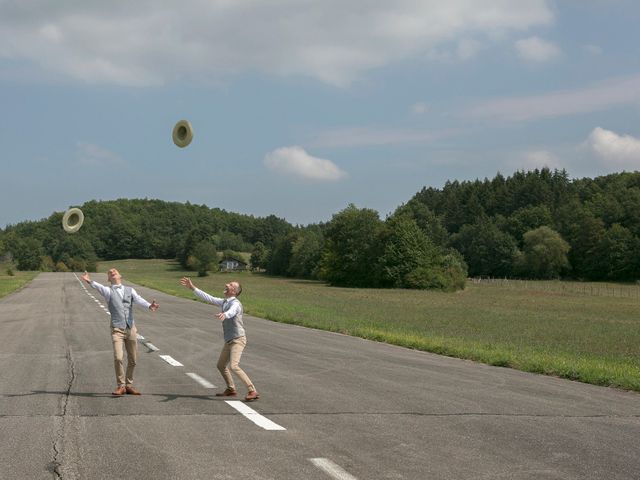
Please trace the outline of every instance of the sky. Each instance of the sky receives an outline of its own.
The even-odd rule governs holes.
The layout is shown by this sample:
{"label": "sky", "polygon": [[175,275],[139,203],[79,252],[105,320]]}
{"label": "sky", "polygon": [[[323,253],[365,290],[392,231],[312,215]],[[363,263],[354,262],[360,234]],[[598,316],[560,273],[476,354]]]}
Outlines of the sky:
{"label": "sky", "polygon": [[[442,188],[447,180],[476,180],[537,168],[566,169],[572,179],[640,169],[640,2],[629,0],[393,0],[183,0],[179,2],[66,0],[0,0],[0,228],[26,220],[38,220],[91,200],[144,198],[193,203],[261,217],[273,214],[297,225],[325,222],[350,204],[378,211],[382,219],[424,187]],[[180,149],[172,141],[173,126],[184,118],[192,123],[194,134],[192,144]]]}

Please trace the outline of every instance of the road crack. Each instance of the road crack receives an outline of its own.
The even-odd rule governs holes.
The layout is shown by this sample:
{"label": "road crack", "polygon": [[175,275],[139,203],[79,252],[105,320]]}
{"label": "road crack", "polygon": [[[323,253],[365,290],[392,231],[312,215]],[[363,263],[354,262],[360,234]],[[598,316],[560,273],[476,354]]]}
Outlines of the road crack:
{"label": "road crack", "polygon": [[[66,435],[69,427],[68,424],[73,418],[68,414],[72,389],[76,376],[75,361],[67,332],[71,327],[69,316],[65,314],[63,321],[63,327],[65,346],[65,353],[67,368],[67,383],[65,391],[62,392],[61,407],[61,414],[54,420],[57,424],[53,446],[53,459],[48,466],[48,470],[54,474],[56,479],[70,479],[75,477],[72,474],[65,477],[65,468],[63,463]],[[63,284],[62,295],[64,303],[68,303],[68,299],[66,295],[66,284]]]}
{"label": "road crack", "polygon": [[67,386],[62,398],[62,403],[61,414],[57,416],[58,427],[55,433],[55,439],[53,445],[54,456],[53,461],[49,464],[48,469],[54,474],[56,479],[63,479],[62,466],[62,461],[63,449],[67,424],[69,418],[68,413],[68,409],[71,396],[71,390],[76,376],[75,369],[75,363],[72,352],[71,347],[67,345],[66,352],[66,357],[68,368],[68,377]]}

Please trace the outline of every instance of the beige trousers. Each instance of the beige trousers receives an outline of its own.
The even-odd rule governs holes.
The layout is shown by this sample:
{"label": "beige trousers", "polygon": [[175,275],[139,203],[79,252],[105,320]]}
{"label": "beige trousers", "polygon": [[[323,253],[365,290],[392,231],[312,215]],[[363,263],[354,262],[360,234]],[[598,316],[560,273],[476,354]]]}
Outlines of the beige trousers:
{"label": "beige trousers", "polygon": [[[117,385],[121,386],[133,385],[133,375],[136,364],[137,356],[137,329],[135,325],[130,329],[112,328],[112,337],[114,357],[114,363]],[[126,349],[127,357],[126,378],[124,367],[124,352]]]}
{"label": "beige trousers", "polygon": [[239,366],[240,359],[243,351],[246,346],[246,336],[242,336],[225,343],[218,360],[217,367],[223,377],[228,388],[235,390],[235,385],[231,373],[232,372],[239,377],[242,382],[246,385],[249,391],[255,390],[254,386],[249,378],[243,370]]}

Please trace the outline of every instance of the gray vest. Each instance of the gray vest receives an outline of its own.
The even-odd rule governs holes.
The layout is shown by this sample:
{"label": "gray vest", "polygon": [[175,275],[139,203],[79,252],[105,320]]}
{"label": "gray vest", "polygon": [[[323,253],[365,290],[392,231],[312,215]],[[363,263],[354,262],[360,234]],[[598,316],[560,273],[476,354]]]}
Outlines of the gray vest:
{"label": "gray vest", "polygon": [[111,315],[111,328],[117,328],[126,329],[127,326],[132,327],[134,323],[133,312],[132,290],[131,287],[122,286],[124,294],[122,299],[117,291],[112,285],[110,298],[108,304],[108,308]]}
{"label": "gray vest", "polygon": [[236,301],[239,305],[239,309],[236,316],[223,320],[223,325],[224,341],[228,342],[238,337],[245,336],[245,332],[243,324],[243,309],[242,305],[238,299],[236,298],[229,300],[225,300],[222,307],[223,312],[226,312]]}

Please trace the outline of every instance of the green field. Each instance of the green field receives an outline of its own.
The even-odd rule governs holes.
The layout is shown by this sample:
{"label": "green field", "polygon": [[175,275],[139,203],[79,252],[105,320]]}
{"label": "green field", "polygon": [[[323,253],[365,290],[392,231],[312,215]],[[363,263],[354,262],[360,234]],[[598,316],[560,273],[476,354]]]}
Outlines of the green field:
{"label": "green field", "polygon": [[[527,371],[559,376],[590,383],[640,391],[640,300],[636,294],[637,287],[630,285],[628,296],[587,295],[581,284],[568,282],[526,282],[514,287],[513,283],[470,283],[464,291],[453,293],[424,291],[333,288],[319,282],[277,278],[245,272],[236,274],[215,274],[202,278],[194,277],[192,272],[183,271],[175,262],[152,260],[125,260],[100,263],[99,270],[103,272],[115,265],[129,281],[187,298],[194,298],[191,292],[178,284],[183,275],[191,276],[196,285],[211,294],[222,297],[223,284],[234,278],[243,284],[242,301],[248,314],[278,321],[323,329],[413,348]],[[616,292],[612,283],[609,291]]]}
{"label": "green field", "polygon": [[5,296],[22,287],[36,276],[40,272],[29,272],[17,271],[15,267],[11,267],[14,275],[8,275],[7,269],[11,266],[7,263],[0,262],[0,298]]}

